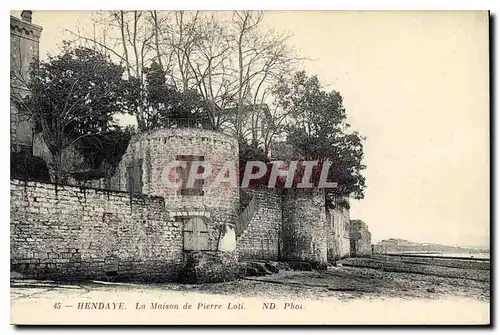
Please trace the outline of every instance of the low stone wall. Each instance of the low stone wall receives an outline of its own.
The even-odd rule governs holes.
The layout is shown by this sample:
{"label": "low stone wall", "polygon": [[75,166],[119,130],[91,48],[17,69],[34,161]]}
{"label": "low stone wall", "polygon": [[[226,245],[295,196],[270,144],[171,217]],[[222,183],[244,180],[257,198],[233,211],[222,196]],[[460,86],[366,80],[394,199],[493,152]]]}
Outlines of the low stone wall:
{"label": "low stone wall", "polygon": [[98,279],[125,278],[132,280],[143,280],[166,281],[177,280],[179,271],[183,264],[183,247],[182,224],[171,218],[165,210],[164,198],[143,196],[131,197],[128,193],[50,184],[46,183],[11,180],[10,232],[11,250],[11,271],[17,271],[29,277],[59,279],[81,279],[85,278]]}
{"label": "low stone wall", "polygon": [[282,199],[280,190],[274,189],[260,188],[262,189],[245,189],[245,192],[254,197],[256,204],[256,210],[244,232],[237,239],[237,246],[239,258],[245,260],[278,260],[280,251],[281,239],[282,209]]}

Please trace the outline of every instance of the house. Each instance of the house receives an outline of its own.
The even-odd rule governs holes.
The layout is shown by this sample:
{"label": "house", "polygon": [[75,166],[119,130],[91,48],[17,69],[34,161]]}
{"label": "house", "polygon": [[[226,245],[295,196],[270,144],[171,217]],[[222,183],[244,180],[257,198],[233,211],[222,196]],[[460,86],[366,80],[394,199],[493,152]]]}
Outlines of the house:
{"label": "house", "polygon": [[[20,18],[10,15],[10,27],[11,51],[10,49],[11,63],[10,67],[11,73],[11,95],[21,99],[29,94],[26,84],[29,79],[29,73],[30,64],[39,57],[39,41],[42,31],[42,27],[32,23],[32,12],[28,10],[23,10]],[[11,141],[11,150],[16,151],[25,151],[31,153],[33,142],[33,132],[34,124],[30,116],[20,112],[11,101],[11,115],[10,119],[11,125],[10,137]]]}

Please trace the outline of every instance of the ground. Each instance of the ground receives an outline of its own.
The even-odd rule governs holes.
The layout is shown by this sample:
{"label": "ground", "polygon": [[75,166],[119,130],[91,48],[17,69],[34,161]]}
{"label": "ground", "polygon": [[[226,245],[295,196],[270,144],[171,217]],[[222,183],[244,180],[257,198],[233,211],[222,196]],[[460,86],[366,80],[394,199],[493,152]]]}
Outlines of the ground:
{"label": "ground", "polygon": [[471,261],[438,260],[417,258],[398,258],[385,256],[368,259],[346,259],[325,271],[285,271],[261,277],[247,277],[231,282],[212,284],[176,284],[113,283],[94,281],[71,283],[17,279],[11,279],[11,307],[27,307],[35,301],[51,309],[58,302],[76,308],[74,304],[81,302],[119,300],[125,297],[134,297],[128,306],[135,307],[134,302],[149,305],[151,301],[169,302],[178,301],[206,301],[212,297],[224,302],[233,302],[233,306],[243,301],[284,302],[315,301],[335,302],[339,303],[359,300],[370,301],[416,300],[421,301],[468,301],[464,306],[470,315],[472,306],[481,306],[483,312],[475,311],[484,317],[489,305],[490,294],[489,269],[489,262]]}

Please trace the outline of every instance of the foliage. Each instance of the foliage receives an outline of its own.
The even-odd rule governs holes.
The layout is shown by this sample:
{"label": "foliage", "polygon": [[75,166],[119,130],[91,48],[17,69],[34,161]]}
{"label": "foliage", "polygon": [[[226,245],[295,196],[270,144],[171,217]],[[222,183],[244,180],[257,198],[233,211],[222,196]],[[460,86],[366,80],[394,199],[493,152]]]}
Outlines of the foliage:
{"label": "foliage", "polygon": [[124,68],[113,63],[108,57],[94,50],[83,47],[73,47],[65,42],[61,55],[49,56],[48,60],[40,62],[33,62],[29,72],[29,78],[15,78],[22,81],[30,93],[26,98],[17,90],[11,90],[11,97],[18,110],[31,115],[35,122],[37,130],[42,132],[43,138],[54,159],[56,182],[61,181],[61,159],[63,149],[72,145],[84,138],[93,137],[109,129],[114,113],[120,111],[124,104],[122,92],[125,84],[122,78]]}
{"label": "foliage", "polygon": [[42,158],[34,156],[29,153],[25,151],[21,151],[17,152],[11,152],[10,161],[10,170],[11,178],[26,180],[42,181],[46,182],[50,182],[50,176],[48,168],[46,162]]}
{"label": "foliage", "polygon": [[289,80],[280,80],[274,90],[279,105],[288,112],[287,135],[287,141],[301,151],[301,157],[296,157],[305,160],[318,160],[322,162],[328,161],[332,162],[328,180],[337,182],[340,186],[327,192],[337,196],[352,196],[357,199],[364,198],[365,178],[361,173],[366,167],[363,163],[363,138],[355,131],[351,131],[350,125],[346,121],[346,112],[343,106],[342,96],[336,91],[327,91],[322,88],[316,76],[307,76],[305,71],[295,73]]}
{"label": "foliage", "polygon": [[95,135],[95,136],[83,138],[78,145],[78,149],[85,159],[86,165],[90,167],[89,172],[82,174],[80,171],[77,179],[86,179],[101,178],[105,175],[112,174],[115,170],[120,162],[123,155],[125,153],[134,131],[131,127],[123,129],[117,126],[114,126],[106,131]]}
{"label": "foliage", "polygon": [[160,128],[169,126],[176,122],[187,119],[196,120],[209,120],[206,103],[200,95],[195,91],[189,89],[182,91],[178,90],[175,86],[167,82],[166,72],[158,63],[153,62],[150,67],[144,69],[145,77],[144,85],[141,87],[140,80],[134,77],[130,78],[127,92],[128,110],[133,114],[141,104],[143,110],[142,114],[138,115],[139,128],[143,130]]}
{"label": "foliage", "polygon": [[[246,167],[248,162],[253,161],[257,161],[264,162],[268,168],[267,170],[267,174],[261,178],[252,180],[249,181],[249,187],[264,185],[268,185],[269,174],[270,168],[269,170],[270,163],[269,159],[263,150],[261,149],[246,143],[245,141],[241,141],[239,145],[239,159],[238,184],[240,185],[245,172]],[[256,172],[257,168],[253,168],[255,169],[251,172]]]}
{"label": "foliage", "polygon": [[[268,186],[269,181],[272,172],[275,167],[274,164],[279,164],[278,168],[287,168],[287,161],[271,161],[263,149],[250,144],[243,142],[240,144],[239,159],[239,177],[240,175],[239,182],[240,184],[244,175],[247,163],[251,161],[256,161],[263,162],[266,166],[266,173],[263,177],[249,181],[249,187],[262,186]],[[302,190],[308,192],[318,186],[322,170],[323,162],[317,162],[317,164],[313,167],[310,178],[310,183],[315,186],[305,189]],[[296,188],[299,183],[301,183],[304,175],[305,167],[302,160],[298,160],[292,182],[291,181],[292,188]],[[285,188],[286,186],[287,178],[283,176],[278,176],[274,187],[279,188]],[[255,166],[252,173],[258,172]]]}
{"label": "foliage", "polygon": [[[139,131],[146,131],[157,126],[169,108],[157,115],[154,106],[158,107],[156,97],[167,98],[174,102],[181,101],[188,106],[192,105],[207,112],[210,123],[215,129],[222,129],[235,132],[234,136],[239,137],[244,131],[249,135],[244,137],[251,142],[259,142],[268,145],[276,130],[272,128],[265,128],[271,133],[255,131],[261,126],[261,117],[253,112],[246,113],[249,107],[266,103],[270,95],[270,88],[277,79],[289,72],[297,59],[294,51],[288,44],[289,36],[280,34],[266,28],[263,21],[264,13],[259,11],[209,12],[187,11],[152,11],[110,11],[94,13],[93,31],[67,31],[81,44],[100,49],[124,65],[127,79],[131,85],[127,91],[132,102],[127,111],[137,116]],[[159,79],[163,82],[166,76],[168,85],[158,88],[162,96],[157,95],[149,89],[151,80]],[[165,74],[152,79],[156,67],[160,68]],[[243,119],[248,122],[243,126]]]}

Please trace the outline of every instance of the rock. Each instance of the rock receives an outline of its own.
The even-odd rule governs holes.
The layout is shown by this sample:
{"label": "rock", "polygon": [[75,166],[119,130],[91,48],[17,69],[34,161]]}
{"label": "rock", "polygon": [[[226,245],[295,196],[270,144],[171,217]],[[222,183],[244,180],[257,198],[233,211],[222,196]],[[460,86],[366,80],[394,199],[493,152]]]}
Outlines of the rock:
{"label": "rock", "polygon": [[276,262],[274,263],[278,263],[277,264],[279,268],[279,270],[285,270],[283,271],[291,270],[291,269],[288,263],[284,262]]}
{"label": "rock", "polygon": [[262,276],[267,275],[272,273],[266,266],[266,264],[262,262],[257,262],[253,261],[255,262],[248,262],[247,265],[247,275],[250,276]]}
{"label": "rock", "polygon": [[312,269],[317,270],[327,270],[327,263],[315,262],[310,262]]}
{"label": "rock", "polygon": [[246,271],[246,276],[259,276],[259,274],[255,268],[247,268]]}
{"label": "rock", "polygon": [[235,253],[218,251],[203,251],[199,252],[191,252],[188,256],[188,260],[179,275],[179,280],[184,283],[211,283],[231,281],[237,279],[240,272],[240,268]]}
{"label": "rock", "polygon": [[281,270],[280,269],[278,262],[270,261],[269,261],[265,263],[265,266],[270,272],[277,273]]}
{"label": "rock", "polygon": [[289,261],[288,264],[292,270],[299,271],[312,271],[313,267],[312,266],[309,262],[299,261]]}
{"label": "rock", "polygon": [[10,279],[21,279],[25,277],[24,275],[20,273],[15,271],[11,271],[10,274]]}

